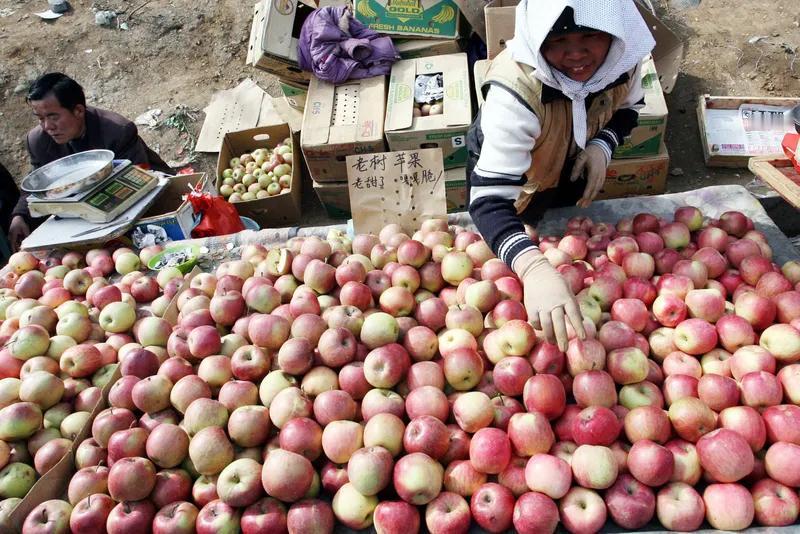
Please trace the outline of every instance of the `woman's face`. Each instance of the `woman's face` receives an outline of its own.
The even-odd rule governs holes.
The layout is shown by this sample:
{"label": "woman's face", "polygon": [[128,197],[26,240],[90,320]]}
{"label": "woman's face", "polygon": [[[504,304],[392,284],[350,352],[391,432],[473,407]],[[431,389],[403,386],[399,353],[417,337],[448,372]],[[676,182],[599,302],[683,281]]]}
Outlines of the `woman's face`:
{"label": "woman's face", "polygon": [[542,54],[551,66],[575,81],[584,82],[588,81],[601,66],[605,60],[611,44],[612,38],[610,34],[599,31],[591,32],[569,33],[548,38],[542,45]]}

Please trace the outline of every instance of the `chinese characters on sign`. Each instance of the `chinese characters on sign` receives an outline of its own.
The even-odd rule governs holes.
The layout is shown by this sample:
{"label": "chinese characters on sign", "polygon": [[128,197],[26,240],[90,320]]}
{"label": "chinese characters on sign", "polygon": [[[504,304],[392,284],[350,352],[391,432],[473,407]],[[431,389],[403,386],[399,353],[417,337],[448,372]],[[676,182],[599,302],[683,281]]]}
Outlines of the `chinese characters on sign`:
{"label": "chinese characters on sign", "polygon": [[394,222],[400,224],[409,231],[416,229],[426,218],[446,216],[446,207],[442,150],[437,148],[385,153],[354,155],[347,157],[348,179],[354,225],[357,232],[379,231],[384,225]]}

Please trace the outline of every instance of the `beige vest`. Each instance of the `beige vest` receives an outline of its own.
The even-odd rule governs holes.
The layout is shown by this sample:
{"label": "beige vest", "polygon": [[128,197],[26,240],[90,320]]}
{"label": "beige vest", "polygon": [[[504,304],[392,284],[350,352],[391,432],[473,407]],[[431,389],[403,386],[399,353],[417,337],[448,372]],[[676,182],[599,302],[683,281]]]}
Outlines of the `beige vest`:
{"label": "beige vest", "polygon": [[[533,67],[513,61],[510,51],[505,50],[493,60],[487,72],[483,87],[485,92],[491,83],[498,84],[515,93],[525,101],[540,121],[541,133],[532,151],[532,165],[525,174],[527,181],[515,205],[518,213],[524,212],[536,191],[556,187],[560,179],[564,164],[568,156],[576,155],[578,148],[572,134],[572,102],[567,99],[560,99],[544,104],[541,100],[543,84],[533,76]],[[631,81],[611,88],[596,96],[587,112],[587,139],[593,138],[608,122],[616,110],[620,109],[628,94]]]}

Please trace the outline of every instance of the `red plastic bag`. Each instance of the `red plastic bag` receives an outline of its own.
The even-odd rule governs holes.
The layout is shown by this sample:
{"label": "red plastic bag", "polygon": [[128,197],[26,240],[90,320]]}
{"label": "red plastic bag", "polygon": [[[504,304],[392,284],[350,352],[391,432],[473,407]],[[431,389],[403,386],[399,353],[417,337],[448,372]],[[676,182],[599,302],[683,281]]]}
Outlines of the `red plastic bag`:
{"label": "red plastic bag", "polygon": [[202,217],[200,222],[191,233],[194,238],[226,235],[239,232],[245,229],[238,212],[234,206],[222,197],[195,189],[189,195],[189,200],[193,207],[195,214],[200,213]]}
{"label": "red plastic bag", "polygon": [[782,143],[783,149],[785,153],[792,163],[795,169],[800,173],[800,134],[792,134],[790,133],[785,136]]}

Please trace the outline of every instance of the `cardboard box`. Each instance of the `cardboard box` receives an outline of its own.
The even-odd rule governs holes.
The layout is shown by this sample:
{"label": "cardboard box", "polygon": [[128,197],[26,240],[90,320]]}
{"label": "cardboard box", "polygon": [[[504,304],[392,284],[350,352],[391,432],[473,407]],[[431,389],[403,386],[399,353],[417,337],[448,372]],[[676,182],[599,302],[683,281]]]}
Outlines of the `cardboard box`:
{"label": "cardboard box", "polygon": [[[347,181],[321,183],[313,182],[313,188],[329,217],[336,219],[347,219],[351,217],[348,185]],[[466,191],[465,168],[456,168],[445,171],[445,190],[447,205],[447,209],[449,213],[466,210]]]}
{"label": "cardboard box", "polygon": [[302,150],[311,175],[318,182],[341,180],[348,175],[345,160],[347,155],[385,152],[383,124],[385,114],[386,76],[379,76],[366,79],[350,81],[336,86],[314,78],[310,84],[301,137]]}
{"label": "cardboard box", "polygon": [[402,59],[413,59],[423,57],[452,54],[462,52],[461,42],[456,39],[394,39],[395,46],[400,54]]}
{"label": "cardboard box", "polygon": [[[470,25],[473,32],[477,34],[484,43],[487,39],[486,32],[484,8],[488,0],[455,0],[461,12]],[[466,35],[466,32],[461,33]]]}
{"label": "cardboard box", "polygon": [[[637,1],[637,6],[643,18],[649,27],[656,41],[656,45],[652,53],[662,88],[665,93],[671,93],[678,76],[683,55],[683,45],[677,35],[673,32],[642,4]],[[515,13],[518,0],[493,0],[486,5],[485,10],[487,55],[488,59],[493,59],[505,48],[506,42],[514,38]]]}
{"label": "cardboard box", "polygon": [[[422,149],[438,147],[442,149],[445,169],[465,166],[467,159],[466,135],[473,116],[467,56],[463,53],[408,60],[401,60],[393,66],[390,80],[385,126],[386,138],[391,151]],[[414,99],[414,85],[418,75],[439,73],[443,74],[444,92],[444,113],[440,115],[413,117]]]}
{"label": "cardboard box", "polygon": [[313,3],[296,0],[264,0],[255,6],[247,58],[247,63],[283,79],[302,84],[310,81],[311,73],[302,71],[297,64],[297,43],[303,23],[314,9]]}
{"label": "cardboard box", "polygon": [[454,39],[459,36],[459,29],[460,11],[454,0],[353,0],[355,18],[372,29],[384,34],[420,37],[447,38]]}
{"label": "cardboard box", "polygon": [[613,158],[635,158],[658,155],[661,145],[664,140],[667,124],[668,110],[656,69],[654,61],[650,58],[642,64],[642,85],[644,92],[645,106],[639,111],[638,125],[618,148],[614,152]]}
{"label": "cardboard box", "polygon": [[634,196],[660,194],[665,191],[669,165],[669,156],[666,146],[662,144],[660,153],[655,156],[633,159],[612,160],[608,168],[606,180],[602,189],[598,195],[597,199],[604,199]]}
{"label": "cardboard box", "polygon": [[[697,113],[702,147],[706,165],[712,167],[721,167],[740,168],[747,167],[751,157],[774,155],[781,155],[783,151],[781,141],[785,133],[794,132],[794,126],[785,113],[780,117],[784,130],[777,130],[763,123],[763,118],[754,117],[752,125],[744,126],[740,110],[743,105],[749,106],[791,109],[800,104],[800,98],[768,97],[725,97],[701,95],[698,102]],[[759,119],[764,126],[759,127]],[[716,116],[710,115],[719,111]],[[773,111],[770,115],[776,115]]]}
{"label": "cardboard box", "polygon": [[298,110],[302,111],[304,110],[308,92],[308,84],[304,84],[293,82],[290,80],[279,79],[278,82],[285,99],[290,106]]}
{"label": "cardboard box", "polygon": [[292,136],[291,130],[287,124],[281,124],[228,133],[224,137],[218,160],[216,186],[219,190],[222,173],[228,166],[230,159],[263,147],[273,148],[286,138],[293,137],[293,163],[292,181],[288,192],[264,199],[233,203],[240,215],[253,219],[263,228],[288,226],[299,221],[300,215],[302,179],[301,175],[302,163],[299,139],[297,135]]}
{"label": "cardboard box", "polygon": [[195,217],[193,207],[186,197],[190,191],[196,184],[201,183],[201,191],[217,194],[213,181],[207,179],[205,173],[197,173],[185,175],[178,175],[171,178],[169,183],[159,197],[157,203],[149,208],[133,227],[133,232],[138,228],[146,232],[148,226],[157,226],[164,229],[168,238],[173,241],[191,239],[191,232],[195,225]]}
{"label": "cardboard box", "polygon": [[478,109],[480,109],[484,101],[484,96],[482,87],[489,67],[492,62],[489,60],[480,60],[475,63],[473,70],[474,87]]}

